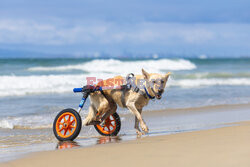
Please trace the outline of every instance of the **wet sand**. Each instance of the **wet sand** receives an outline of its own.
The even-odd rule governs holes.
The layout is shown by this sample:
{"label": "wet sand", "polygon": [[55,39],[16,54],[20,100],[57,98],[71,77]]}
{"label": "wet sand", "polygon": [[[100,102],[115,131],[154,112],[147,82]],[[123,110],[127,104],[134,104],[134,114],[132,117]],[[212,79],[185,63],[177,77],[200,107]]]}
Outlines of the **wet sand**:
{"label": "wet sand", "polygon": [[250,122],[241,122],[233,126],[214,129],[191,132],[180,133],[176,134],[159,136],[147,137],[132,141],[128,141],[119,143],[114,143],[102,145],[98,145],[94,147],[61,150],[42,152],[28,155],[24,158],[2,164],[0,166],[9,167],[21,167],[58,166],[104,166],[115,167],[119,166],[123,167],[134,166],[166,166],[179,167],[177,166],[193,167],[200,166],[205,167],[218,166],[222,167],[237,166],[250,166]]}
{"label": "wet sand", "polygon": [[[95,147],[96,145],[108,143],[118,143],[136,140],[136,134],[134,128],[134,116],[131,114],[127,114],[123,112],[119,112],[122,123],[122,127],[118,136],[112,138],[101,136],[96,132],[93,126],[83,127],[79,136],[76,138],[75,143],[62,143],[57,141],[53,134],[51,128],[41,129],[22,129],[0,130],[1,137],[0,138],[0,163],[21,158],[27,154],[31,154],[32,152],[47,151],[72,147],[76,148],[77,147]],[[170,109],[151,111],[147,111],[143,112],[143,117],[149,127],[150,130],[146,137],[150,137],[163,135],[167,135],[179,133],[212,129],[223,127],[230,126],[235,122],[250,121],[250,111],[249,113],[250,104],[232,104],[230,105],[226,105],[208,106],[196,108]]]}

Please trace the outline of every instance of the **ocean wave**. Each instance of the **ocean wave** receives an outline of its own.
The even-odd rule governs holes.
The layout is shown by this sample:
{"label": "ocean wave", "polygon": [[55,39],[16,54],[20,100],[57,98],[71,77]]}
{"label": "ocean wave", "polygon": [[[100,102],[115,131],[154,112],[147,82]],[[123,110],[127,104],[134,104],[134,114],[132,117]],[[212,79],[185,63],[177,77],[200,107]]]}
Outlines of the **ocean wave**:
{"label": "ocean wave", "polygon": [[33,116],[35,115],[28,115],[30,116],[16,117],[10,117],[4,118],[0,120],[0,128],[9,129],[38,129],[51,128],[52,126],[53,118],[48,118],[48,116],[43,115],[39,115]]}
{"label": "ocean wave", "polygon": [[174,74],[175,78],[182,79],[201,79],[218,78],[250,78],[250,73],[248,72],[233,73],[227,72],[195,72],[197,73],[180,74]]}
{"label": "ocean wave", "polygon": [[[102,79],[106,79],[111,77],[114,75],[106,74],[92,73],[91,75],[87,74],[81,75],[43,75],[21,76],[0,76],[0,97],[11,96],[21,96],[37,94],[52,93],[63,93],[72,92],[73,88],[80,87],[81,87],[87,84],[87,82],[86,78],[89,77],[94,77],[97,79],[95,80]],[[95,84],[98,82],[92,82]]]}
{"label": "ocean wave", "polygon": [[195,64],[188,60],[182,59],[166,59],[152,60],[130,61],[123,61],[112,59],[104,60],[106,59],[97,59],[88,62],[74,65],[70,65],[51,67],[43,67],[45,66],[33,67],[27,69],[30,71],[64,71],[75,70],[79,70],[90,73],[96,72],[97,73],[106,73],[121,74],[125,74],[133,72],[136,73],[140,73],[142,68],[149,69],[153,72],[159,72],[167,70],[173,70],[171,71],[182,70],[191,70],[196,68]]}
{"label": "ocean wave", "polygon": [[[50,113],[46,113],[46,114],[43,112],[35,114],[31,114],[22,116],[14,116],[4,117],[0,118],[0,128],[5,129],[45,129],[52,128],[54,119],[56,116],[56,114],[61,110],[57,109],[59,110],[51,111]],[[81,117],[84,118],[87,116],[87,110],[82,110],[82,112],[80,114]]]}
{"label": "ocean wave", "polygon": [[45,75],[41,76],[0,76],[0,97],[7,96],[19,96],[32,94],[49,93],[63,93],[71,91],[74,87],[79,87],[83,86],[82,84],[85,80],[85,76],[81,75]]}
{"label": "ocean wave", "polygon": [[[53,75],[31,76],[0,76],[0,97],[11,96],[21,96],[37,94],[52,93],[65,93],[72,92],[72,89],[76,87],[81,87],[87,84],[86,77],[90,77],[90,76],[86,74],[84,75]],[[211,78],[189,79],[173,79],[172,76],[167,85],[169,86],[188,87],[212,86],[217,85],[230,85],[234,86],[245,85],[250,85],[250,78]],[[91,77],[100,76],[96,79],[104,79],[112,77],[110,74],[101,75],[97,73],[92,73]]]}
{"label": "ocean wave", "polygon": [[193,87],[210,86],[222,85],[235,86],[249,86],[250,84],[250,79],[248,78],[240,78],[222,79],[213,78],[211,79],[187,79],[175,80],[171,80],[170,85],[170,86],[187,87]]}

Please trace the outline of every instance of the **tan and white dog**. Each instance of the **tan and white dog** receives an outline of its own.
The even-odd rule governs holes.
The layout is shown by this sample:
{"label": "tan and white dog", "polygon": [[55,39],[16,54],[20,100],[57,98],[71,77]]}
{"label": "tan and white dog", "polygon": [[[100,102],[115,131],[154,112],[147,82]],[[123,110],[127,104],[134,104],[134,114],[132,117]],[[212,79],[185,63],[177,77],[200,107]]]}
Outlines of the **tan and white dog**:
{"label": "tan and white dog", "polygon": [[[140,135],[148,132],[148,128],[143,119],[141,115],[143,107],[146,106],[151,98],[161,99],[162,94],[166,85],[166,83],[170,75],[170,72],[164,75],[153,73],[148,73],[142,68],[142,75],[136,75],[134,82],[136,86],[140,89],[140,93],[136,92],[132,89],[124,89],[118,90],[120,89],[103,90],[104,95],[99,91],[90,94],[90,100],[91,102],[88,115],[83,122],[84,125],[93,125],[101,123],[104,120],[111,114],[115,113],[117,109],[117,105],[120,107],[129,109],[135,116],[135,126],[136,132]],[[124,84],[125,80],[122,76],[116,76],[116,77],[105,80],[96,85],[103,86],[110,86],[110,85],[114,86]],[[139,123],[142,130],[142,132],[139,127]]]}

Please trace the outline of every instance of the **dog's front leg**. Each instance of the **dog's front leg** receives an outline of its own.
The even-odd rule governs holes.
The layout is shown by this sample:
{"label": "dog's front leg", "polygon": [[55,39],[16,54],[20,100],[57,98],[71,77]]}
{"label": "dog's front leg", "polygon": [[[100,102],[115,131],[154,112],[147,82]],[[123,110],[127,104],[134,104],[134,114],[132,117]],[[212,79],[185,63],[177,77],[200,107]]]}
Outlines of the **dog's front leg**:
{"label": "dog's front leg", "polygon": [[136,128],[137,137],[140,137],[145,134],[145,133],[140,130],[139,125],[139,121],[135,115],[135,130]]}
{"label": "dog's front leg", "polygon": [[137,133],[139,134],[139,132],[141,132],[139,128],[139,122],[136,116],[135,117],[135,124],[134,128],[135,128]]}
{"label": "dog's front leg", "polygon": [[[138,120],[135,121],[139,121],[140,125],[142,130],[147,133],[148,132],[148,128],[145,123],[143,119],[142,118],[141,114],[137,109],[134,103],[135,102],[127,102],[127,103],[126,105],[129,110],[135,115]],[[139,126],[137,130],[139,129],[140,131]]]}
{"label": "dog's front leg", "polygon": [[[135,115],[135,124],[134,128],[136,129],[136,132],[139,137],[144,134],[143,131],[142,133],[139,127],[139,121]],[[143,109],[138,109],[138,111],[141,115],[142,110]]]}

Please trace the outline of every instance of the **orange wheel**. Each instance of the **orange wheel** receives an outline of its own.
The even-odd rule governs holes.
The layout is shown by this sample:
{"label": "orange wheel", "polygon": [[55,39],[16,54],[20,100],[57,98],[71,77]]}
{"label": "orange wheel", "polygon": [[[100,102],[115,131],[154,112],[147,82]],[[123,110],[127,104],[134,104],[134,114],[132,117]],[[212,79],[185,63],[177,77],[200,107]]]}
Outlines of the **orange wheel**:
{"label": "orange wheel", "polygon": [[56,116],[56,117],[54,121],[53,128],[54,133],[57,139],[61,141],[74,140],[78,135],[81,129],[81,119],[79,115],[75,110],[71,109],[66,109],[62,111]]}
{"label": "orange wheel", "polygon": [[95,128],[99,134],[106,136],[115,136],[119,133],[121,125],[120,118],[118,114],[117,113],[113,113],[115,114],[110,115],[103,123],[98,125],[94,125]]}

